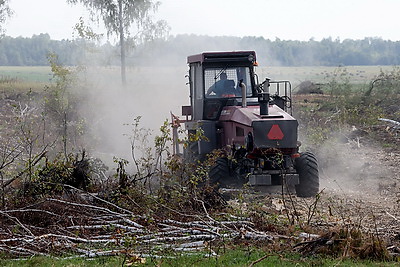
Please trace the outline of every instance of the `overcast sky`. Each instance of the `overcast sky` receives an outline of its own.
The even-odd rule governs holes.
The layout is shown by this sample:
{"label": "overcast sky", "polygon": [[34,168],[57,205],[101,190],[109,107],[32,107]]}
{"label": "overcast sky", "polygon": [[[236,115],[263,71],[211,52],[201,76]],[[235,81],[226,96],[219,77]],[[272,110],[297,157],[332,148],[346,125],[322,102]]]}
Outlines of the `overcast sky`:
{"label": "overcast sky", "polygon": [[[165,19],[171,28],[170,35],[191,34],[217,36],[260,36],[273,40],[277,38],[285,40],[308,40],[313,37],[317,41],[328,37],[344,39],[361,39],[365,37],[380,37],[387,40],[400,41],[400,22],[399,18],[400,6],[400,0],[239,0],[160,0],[161,5],[156,15],[157,19]],[[14,11],[14,15],[5,25],[6,35],[15,37],[19,36],[30,37],[34,34],[49,33],[52,39],[73,39],[73,27],[81,17],[87,18],[87,13],[82,6],[73,6],[66,4],[66,0],[10,0],[10,6]]]}

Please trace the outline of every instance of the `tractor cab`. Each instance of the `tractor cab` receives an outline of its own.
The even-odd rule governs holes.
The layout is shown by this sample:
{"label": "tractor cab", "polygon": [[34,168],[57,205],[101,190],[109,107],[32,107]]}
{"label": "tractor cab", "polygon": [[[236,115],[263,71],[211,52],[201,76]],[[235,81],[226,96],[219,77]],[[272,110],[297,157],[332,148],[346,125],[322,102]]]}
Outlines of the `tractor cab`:
{"label": "tractor cab", "polygon": [[[254,78],[254,66],[256,63],[255,51],[244,51],[242,52],[211,52],[194,55],[188,57],[189,71],[190,96],[192,110],[189,110],[193,120],[217,120],[219,117],[224,106],[241,105],[244,98],[252,98],[256,97],[256,84]],[[243,87],[247,88],[242,91]]]}
{"label": "tractor cab", "polygon": [[257,66],[255,51],[239,51],[237,52],[210,52],[194,55],[188,57],[189,71],[190,99],[190,106],[184,106],[182,110],[182,115],[191,116],[191,120],[209,120],[213,121],[218,120],[224,107],[229,106],[257,106],[261,103],[274,104],[286,112],[292,113],[291,106],[291,85],[289,81],[272,81],[267,79],[259,85],[257,74],[256,76],[254,66]]}

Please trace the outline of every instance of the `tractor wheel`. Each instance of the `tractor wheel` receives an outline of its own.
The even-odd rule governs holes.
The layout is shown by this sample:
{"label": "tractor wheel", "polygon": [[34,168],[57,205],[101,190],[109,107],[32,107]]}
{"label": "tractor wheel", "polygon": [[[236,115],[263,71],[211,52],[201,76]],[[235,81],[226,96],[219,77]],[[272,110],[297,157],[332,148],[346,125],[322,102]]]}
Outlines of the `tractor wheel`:
{"label": "tractor wheel", "polygon": [[318,165],[317,160],[313,153],[309,152],[304,152],[306,153],[302,153],[300,157],[296,159],[295,164],[296,169],[299,175],[299,184],[295,186],[297,196],[302,197],[313,197],[318,194],[319,190],[319,180]]}
{"label": "tractor wheel", "polygon": [[227,182],[228,181],[230,177],[230,173],[229,162],[227,158],[223,157],[224,158],[218,158],[215,163],[211,168],[209,172],[210,184],[213,185],[217,185],[218,187],[222,187],[226,186]]}
{"label": "tractor wheel", "polygon": [[230,161],[225,157],[221,157],[216,160],[215,164],[211,168],[209,172],[210,185],[215,185],[220,188],[220,187],[231,188],[242,188],[246,181],[245,177],[239,174],[239,168],[232,166]]}

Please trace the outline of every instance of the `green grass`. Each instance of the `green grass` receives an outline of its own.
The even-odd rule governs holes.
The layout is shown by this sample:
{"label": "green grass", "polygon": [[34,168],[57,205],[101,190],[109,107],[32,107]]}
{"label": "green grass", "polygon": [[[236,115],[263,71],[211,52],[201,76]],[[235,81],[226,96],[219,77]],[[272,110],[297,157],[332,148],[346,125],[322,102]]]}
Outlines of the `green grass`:
{"label": "green grass", "polygon": [[[303,81],[309,80],[318,83],[324,83],[328,82],[332,79],[332,75],[339,70],[338,67],[312,66],[300,67],[276,67],[260,66],[256,70],[260,78],[268,77],[274,80],[289,80],[295,86]],[[351,84],[363,84],[368,83],[378,75],[380,71],[389,72],[393,70],[393,66],[345,66],[340,68],[342,71],[346,70]]]}
{"label": "green grass", "polygon": [[6,267],[12,267],[45,266],[55,266],[53,267],[62,266],[68,266],[72,267],[85,266],[102,266],[106,267],[121,266],[122,262],[123,262],[123,258],[119,257],[103,257],[91,259],[84,259],[80,258],[72,259],[60,259],[49,257],[43,257],[39,256],[37,257],[33,257],[28,259],[6,260],[0,260],[0,265]]}
{"label": "green grass", "polygon": [[51,70],[49,66],[0,66],[0,80],[7,79],[13,80],[15,79],[21,81],[28,82],[49,83],[53,77]]}
{"label": "green grass", "polygon": [[197,266],[201,267],[218,266],[248,266],[252,263],[260,259],[254,266],[323,266],[398,266],[398,262],[386,262],[358,261],[346,259],[342,260],[325,257],[304,257],[298,254],[290,254],[280,255],[276,253],[268,253],[264,252],[260,249],[246,248],[238,248],[233,250],[228,250],[224,253],[220,252],[220,256],[216,256],[208,255],[207,252],[181,256],[175,255],[169,255],[163,258],[147,258],[145,263],[135,262],[134,258],[125,258],[121,256],[92,258],[90,259],[81,258],[69,259],[60,259],[48,257],[33,257],[28,259],[8,260],[0,260],[0,265],[6,267],[43,266],[75,266],[122,266],[123,263],[134,266]]}
{"label": "green grass", "polygon": [[36,92],[41,91],[45,88],[46,85],[50,84],[54,74],[51,73],[50,67],[44,67],[36,66],[32,67],[28,66],[0,66],[0,91],[5,93],[10,92],[18,93],[25,92],[31,90]]}

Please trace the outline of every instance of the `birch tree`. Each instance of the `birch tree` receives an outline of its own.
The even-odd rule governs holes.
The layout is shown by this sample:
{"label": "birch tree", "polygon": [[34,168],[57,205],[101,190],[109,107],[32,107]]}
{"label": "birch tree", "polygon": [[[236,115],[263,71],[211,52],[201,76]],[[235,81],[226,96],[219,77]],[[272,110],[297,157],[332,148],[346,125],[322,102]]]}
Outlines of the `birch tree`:
{"label": "birch tree", "polygon": [[119,39],[120,49],[121,71],[121,79],[124,86],[126,83],[126,53],[127,49],[126,44],[128,38],[133,41],[134,45],[156,38],[159,38],[165,35],[167,31],[167,26],[165,21],[153,21],[152,14],[156,12],[160,2],[151,0],[67,0],[68,3],[74,4],[81,3],[89,10],[91,17],[99,22],[101,19],[107,31],[108,36],[116,35]]}
{"label": "birch tree", "polygon": [[3,25],[7,18],[9,18],[12,14],[12,12],[10,8],[9,7],[9,0],[0,0],[0,33],[1,35],[4,31]]}

